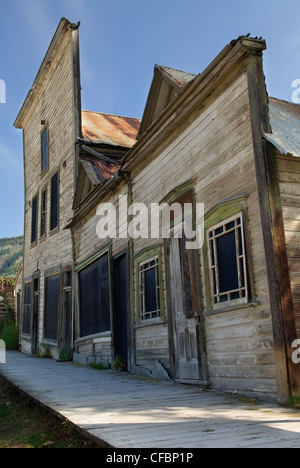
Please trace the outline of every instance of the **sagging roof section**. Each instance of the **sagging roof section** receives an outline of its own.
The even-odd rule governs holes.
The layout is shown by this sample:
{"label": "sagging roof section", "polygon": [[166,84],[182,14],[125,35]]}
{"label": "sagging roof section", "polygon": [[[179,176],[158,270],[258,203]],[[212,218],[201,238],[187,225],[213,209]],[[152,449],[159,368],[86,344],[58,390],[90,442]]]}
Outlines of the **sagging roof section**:
{"label": "sagging roof section", "polygon": [[91,149],[85,145],[82,145],[81,148],[80,158],[81,162],[87,173],[93,185],[106,181],[113,177],[120,168],[120,166],[117,162],[106,156],[105,156],[97,151]]}
{"label": "sagging roof section", "polygon": [[272,130],[272,133],[264,133],[264,138],[271,143],[284,155],[291,155],[295,157],[300,157],[300,105],[273,98],[269,98],[269,104],[270,122]]}
{"label": "sagging roof section", "polygon": [[138,119],[88,111],[82,111],[82,133],[83,139],[86,144],[100,144],[127,148],[131,148],[136,143],[136,139],[140,126],[141,121]]}

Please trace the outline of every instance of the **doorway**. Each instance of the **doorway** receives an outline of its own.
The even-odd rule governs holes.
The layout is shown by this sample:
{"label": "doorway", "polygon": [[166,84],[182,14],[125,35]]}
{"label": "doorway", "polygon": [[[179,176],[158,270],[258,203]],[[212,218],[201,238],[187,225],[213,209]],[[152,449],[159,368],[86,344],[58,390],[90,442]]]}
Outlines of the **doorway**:
{"label": "doorway", "polygon": [[173,348],[175,380],[185,383],[196,383],[205,385],[207,380],[205,343],[203,322],[201,316],[201,292],[199,286],[200,273],[197,268],[197,255],[198,251],[186,249],[186,239],[181,231],[179,239],[177,228],[177,237],[173,229],[171,233],[171,237],[167,242],[168,263],[169,271],[169,294],[172,314],[171,316],[172,324],[171,328]]}
{"label": "doorway", "polygon": [[122,255],[114,259],[113,263],[114,275],[114,348],[115,356],[120,356],[128,369],[128,326],[127,319],[128,321],[127,306],[127,258],[126,254],[122,254]]}

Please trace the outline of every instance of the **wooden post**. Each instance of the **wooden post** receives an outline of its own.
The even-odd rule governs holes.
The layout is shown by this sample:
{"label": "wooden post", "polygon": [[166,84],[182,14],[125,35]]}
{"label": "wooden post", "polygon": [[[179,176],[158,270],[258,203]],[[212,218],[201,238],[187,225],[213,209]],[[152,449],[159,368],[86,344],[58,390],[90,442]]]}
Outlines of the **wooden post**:
{"label": "wooden post", "polygon": [[299,391],[300,382],[298,368],[291,362],[293,336],[296,339],[296,331],[290,282],[284,232],[282,212],[277,174],[267,144],[263,140],[262,132],[271,133],[269,120],[267,95],[265,86],[261,53],[255,53],[250,57],[251,62],[248,72],[249,93],[255,163],[258,189],[267,268],[274,341],[275,359],[279,401],[285,401],[291,393]]}

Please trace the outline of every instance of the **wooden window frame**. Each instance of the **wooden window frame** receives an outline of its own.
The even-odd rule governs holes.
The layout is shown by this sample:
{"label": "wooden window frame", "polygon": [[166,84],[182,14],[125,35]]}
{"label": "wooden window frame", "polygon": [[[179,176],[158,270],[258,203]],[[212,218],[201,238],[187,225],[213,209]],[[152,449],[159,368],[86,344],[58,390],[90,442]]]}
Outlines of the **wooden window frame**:
{"label": "wooden window frame", "polygon": [[[144,249],[135,256],[135,269],[136,291],[136,320],[137,326],[149,326],[157,324],[161,324],[164,320],[164,294],[163,285],[162,262],[162,245],[148,247]],[[159,310],[154,311],[152,312],[152,317],[144,318],[149,313],[145,313],[143,297],[141,289],[142,284],[141,277],[141,267],[150,263],[155,260],[156,261],[155,268],[157,268],[156,273],[156,305],[159,301]],[[153,316],[156,312],[157,313],[156,317]]]}
{"label": "wooden window frame", "polygon": [[[76,342],[83,341],[87,339],[105,337],[111,334],[112,326],[113,326],[112,311],[111,278],[112,273],[111,268],[111,245],[106,246],[98,252],[80,264],[75,268],[76,274],[77,296],[77,312],[78,310],[77,319],[77,337]],[[105,331],[96,331],[91,334],[87,335],[83,334],[81,319],[82,310],[81,306],[80,289],[80,274],[87,268],[98,262],[105,257],[107,255],[108,263],[108,269],[109,307],[109,315],[110,329]]]}
{"label": "wooden window frame", "polygon": [[[31,335],[31,326],[32,304],[32,292],[33,288],[32,285],[32,281],[28,281],[24,283],[24,293],[23,304],[22,323],[21,332],[22,336],[27,336],[27,337]],[[25,311],[26,309],[26,325],[29,325],[29,330],[24,330],[24,323]],[[30,303],[29,304],[28,299],[30,299]],[[27,289],[28,287],[29,291]]]}
{"label": "wooden window frame", "polygon": [[43,238],[46,236],[47,228],[47,198],[48,192],[47,188],[44,188],[41,193],[41,213],[40,232],[40,237]]}
{"label": "wooden window frame", "polygon": [[[57,346],[59,339],[59,323],[61,311],[61,271],[57,271],[50,274],[45,274],[44,281],[44,315],[43,319],[44,319],[43,331],[44,341],[48,343],[55,344],[53,345]],[[46,321],[47,305],[48,285],[48,281],[50,278],[54,278],[54,277],[58,279],[58,294],[57,313],[56,334],[56,338],[51,338],[53,337],[46,336]]]}
{"label": "wooden window frame", "polygon": [[[47,126],[45,127],[44,127],[41,133],[41,170],[42,174],[46,172],[49,166],[49,131]],[[44,167],[44,149],[43,140],[45,133],[46,135],[46,164]]]}
{"label": "wooden window frame", "polygon": [[[203,246],[202,255],[204,267],[205,283],[205,289],[206,303],[204,311],[204,315],[210,315],[222,313],[231,310],[238,310],[247,307],[252,307],[258,305],[256,298],[253,261],[251,252],[252,252],[248,231],[247,200],[249,196],[248,192],[243,194],[229,198],[219,202],[211,208],[205,214],[205,241]],[[213,291],[211,271],[209,261],[209,248],[207,231],[217,225],[228,221],[226,220],[237,216],[242,213],[243,224],[244,228],[244,243],[246,259],[246,263],[248,295],[247,301],[245,300],[239,302],[239,300],[234,301],[222,302],[218,304],[214,304],[212,291]]]}
{"label": "wooden window frame", "polygon": [[[140,292],[139,290],[140,298],[140,320],[143,321],[159,318],[161,313],[160,298],[160,293],[159,270],[159,259],[157,255],[156,256],[145,261],[139,264],[139,278]],[[152,311],[146,311],[146,300],[145,273],[151,270],[155,270],[155,297],[156,309]]]}
{"label": "wooden window frame", "polygon": [[[35,245],[37,241],[38,235],[38,195],[37,195],[32,199],[31,206],[31,245]],[[34,205],[36,202],[35,215],[35,220],[34,217]]]}
{"label": "wooden window frame", "polygon": [[[54,232],[59,229],[59,225],[60,207],[60,176],[59,171],[56,171],[51,178],[50,183],[50,214],[49,225],[50,233]],[[52,182],[55,176],[57,176],[57,187],[56,198],[57,212],[56,223],[54,227],[52,224],[53,202],[53,189]]]}
{"label": "wooden window frame", "polygon": [[[247,261],[244,229],[243,212],[239,212],[233,216],[227,218],[221,222],[210,227],[207,231],[207,241],[209,257],[209,264],[211,288],[211,295],[213,306],[214,307],[227,304],[232,304],[236,305],[248,303],[249,299],[248,277],[247,270]],[[226,235],[233,232],[235,233],[235,245],[238,288],[221,292],[220,288],[219,265],[219,261],[217,249],[217,240]],[[238,298],[232,297],[238,295]]]}

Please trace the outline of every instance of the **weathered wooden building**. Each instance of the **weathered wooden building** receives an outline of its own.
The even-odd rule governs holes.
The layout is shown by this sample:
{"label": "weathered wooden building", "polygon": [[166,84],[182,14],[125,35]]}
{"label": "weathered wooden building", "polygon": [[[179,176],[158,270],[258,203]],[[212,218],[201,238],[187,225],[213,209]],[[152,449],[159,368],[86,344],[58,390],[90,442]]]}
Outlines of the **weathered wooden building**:
{"label": "weathered wooden building", "polygon": [[[300,196],[298,179],[300,148],[299,106],[268,98],[263,71],[262,55],[267,45],[261,40],[242,36],[229,44],[201,74],[195,75],[161,66],[155,66],[153,80],[142,120],[81,111],[78,45],[78,28],[63,19],[15,125],[24,130],[25,183],[26,193],[22,349],[26,352],[36,352],[36,343],[46,342],[55,350],[74,349],[76,361],[98,360],[111,365],[119,355],[129,371],[154,376],[168,376],[176,381],[281,398],[300,391],[299,366],[292,361],[294,341],[300,337],[300,303],[299,238]],[[187,249],[188,237],[184,228],[189,219],[193,228],[197,226],[197,211],[200,205],[203,209],[203,239],[197,248]],[[112,208],[117,218],[107,218],[107,236],[103,236],[103,219]],[[151,206],[162,208],[151,218]]]}

